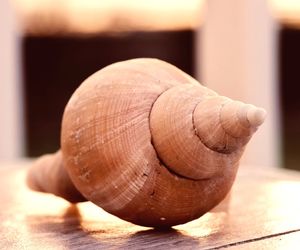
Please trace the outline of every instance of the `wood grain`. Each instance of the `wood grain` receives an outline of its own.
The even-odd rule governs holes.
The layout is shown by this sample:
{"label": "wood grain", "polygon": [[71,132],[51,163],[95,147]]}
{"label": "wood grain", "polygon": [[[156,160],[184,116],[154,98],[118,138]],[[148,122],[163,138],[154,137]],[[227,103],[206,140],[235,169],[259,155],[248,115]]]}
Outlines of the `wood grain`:
{"label": "wood grain", "polygon": [[300,244],[300,221],[299,217],[300,205],[300,173],[270,169],[262,170],[256,167],[241,167],[237,179],[230,196],[212,211],[199,219],[189,223],[175,227],[169,231],[159,231],[134,225],[110,215],[89,202],[83,203],[76,206],[72,205],[60,198],[47,194],[32,192],[25,186],[26,164],[16,164],[20,166],[0,168],[0,249],[7,249],[160,249],[171,249],[175,248],[184,249],[219,249],[223,248],[244,249],[297,249]]}

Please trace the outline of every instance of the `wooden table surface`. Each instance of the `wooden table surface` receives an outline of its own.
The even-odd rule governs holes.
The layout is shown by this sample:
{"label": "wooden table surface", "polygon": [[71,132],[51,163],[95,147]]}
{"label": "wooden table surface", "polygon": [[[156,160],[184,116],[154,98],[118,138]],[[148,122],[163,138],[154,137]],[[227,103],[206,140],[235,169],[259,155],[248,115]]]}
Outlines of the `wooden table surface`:
{"label": "wooden table surface", "polygon": [[73,206],[62,199],[51,195],[33,192],[27,189],[25,182],[26,168],[29,163],[24,163],[14,167],[10,166],[0,167],[0,249],[124,249],[220,249],[224,248],[241,249],[300,249],[300,173],[268,168],[264,170],[254,167],[241,166],[238,176],[230,196],[212,211],[199,219],[189,223],[175,227],[169,231],[157,231],[128,223],[108,214],[101,209],[88,202]]}

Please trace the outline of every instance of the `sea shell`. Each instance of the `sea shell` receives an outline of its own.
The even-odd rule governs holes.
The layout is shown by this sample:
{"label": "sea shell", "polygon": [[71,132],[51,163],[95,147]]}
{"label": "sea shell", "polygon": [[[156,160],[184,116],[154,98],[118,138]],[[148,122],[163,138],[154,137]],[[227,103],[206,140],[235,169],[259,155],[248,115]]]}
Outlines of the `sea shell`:
{"label": "sea shell", "polygon": [[[72,96],[65,109],[62,126],[61,144],[63,163],[74,185],[84,197],[111,213],[123,219],[140,225],[154,227],[168,227],[190,221],[199,217],[218,204],[228,193],[234,181],[240,158],[248,141],[265,118],[265,110],[218,95],[172,65],[159,60],[142,58],[130,60],[113,64],[97,72],[84,81]],[[78,192],[73,186],[74,196]]]}

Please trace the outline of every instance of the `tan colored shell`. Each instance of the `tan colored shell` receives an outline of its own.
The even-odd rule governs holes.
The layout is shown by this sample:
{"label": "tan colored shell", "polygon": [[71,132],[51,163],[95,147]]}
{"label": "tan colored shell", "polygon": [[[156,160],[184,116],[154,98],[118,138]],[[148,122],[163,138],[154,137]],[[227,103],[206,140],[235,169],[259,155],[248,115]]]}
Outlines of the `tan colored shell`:
{"label": "tan colored shell", "polygon": [[73,95],[65,109],[62,125],[61,145],[64,164],[73,183],[83,196],[109,212],[125,220],[144,226],[165,227],[184,223],[197,218],[219,203],[229,191],[235,178],[239,160],[246,144],[255,130],[264,120],[265,112],[261,109],[222,97],[201,85],[195,80],[175,67],[165,62],[154,59],[135,59],[113,64],[97,72],[83,82]]}

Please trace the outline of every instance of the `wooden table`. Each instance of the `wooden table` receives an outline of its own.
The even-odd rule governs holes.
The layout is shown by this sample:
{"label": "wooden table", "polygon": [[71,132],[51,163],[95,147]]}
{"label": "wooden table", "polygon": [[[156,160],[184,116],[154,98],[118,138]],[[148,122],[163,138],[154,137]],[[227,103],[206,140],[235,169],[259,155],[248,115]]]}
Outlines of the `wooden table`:
{"label": "wooden table", "polygon": [[300,249],[300,173],[281,170],[267,169],[263,170],[256,167],[249,167],[241,166],[238,176],[230,196],[212,211],[199,219],[184,225],[177,226],[169,231],[157,231],[128,223],[108,214],[101,209],[88,202],[73,206],[62,199],[51,195],[33,192],[27,189],[24,181],[26,173],[26,166],[30,163],[23,163],[13,167],[5,166],[0,168],[0,249],[120,249],[220,249],[224,248],[241,249]]}

